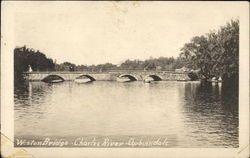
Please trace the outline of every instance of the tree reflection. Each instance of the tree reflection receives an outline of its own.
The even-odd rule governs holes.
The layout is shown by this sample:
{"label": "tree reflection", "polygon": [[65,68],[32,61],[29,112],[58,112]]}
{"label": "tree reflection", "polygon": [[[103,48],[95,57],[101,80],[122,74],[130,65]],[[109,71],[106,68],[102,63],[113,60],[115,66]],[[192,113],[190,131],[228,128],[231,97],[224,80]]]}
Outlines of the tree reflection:
{"label": "tree reflection", "polygon": [[212,135],[208,138],[208,142],[215,144],[219,146],[223,146],[228,143],[232,147],[238,147],[238,87],[234,85],[229,85],[222,83],[200,82],[202,83],[185,83],[185,92],[184,97],[185,101],[183,106],[184,110],[185,117],[185,121],[191,131],[199,133],[201,137],[205,135]]}

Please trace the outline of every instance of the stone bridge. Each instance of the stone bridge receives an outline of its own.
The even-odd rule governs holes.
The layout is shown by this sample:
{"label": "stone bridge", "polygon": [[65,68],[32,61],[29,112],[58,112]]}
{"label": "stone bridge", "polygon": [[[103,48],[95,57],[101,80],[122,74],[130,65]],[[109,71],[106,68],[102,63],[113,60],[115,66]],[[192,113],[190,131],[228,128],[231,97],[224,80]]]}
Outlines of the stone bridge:
{"label": "stone bridge", "polygon": [[186,81],[190,80],[188,73],[166,72],[168,71],[123,71],[103,72],[99,72],[101,73],[95,72],[64,72],[56,71],[54,72],[25,72],[24,75],[25,78],[31,81],[40,81],[47,77],[52,75],[54,76],[58,76],[64,80],[66,81],[70,81],[75,79],[80,76],[85,76],[92,79],[92,80],[99,81],[116,81],[117,77],[128,77],[133,80],[140,81],[144,80],[146,78],[150,77],[156,81],[161,81],[159,80],[168,81],[175,81],[179,80],[182,81]]}

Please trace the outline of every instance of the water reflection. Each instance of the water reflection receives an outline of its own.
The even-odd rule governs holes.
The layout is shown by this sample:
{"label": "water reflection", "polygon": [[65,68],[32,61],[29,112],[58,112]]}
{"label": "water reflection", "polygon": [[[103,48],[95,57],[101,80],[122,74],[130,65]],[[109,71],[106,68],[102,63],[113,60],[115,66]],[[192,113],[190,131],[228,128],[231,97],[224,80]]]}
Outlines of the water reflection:
{"label": "water reflection", "polygon": [[91,135],[167,135],[174,139],[169,140],[174,147],[238,147],[238,91],[219,83],[213,84],[209,83],[160,81],[152,84],[147,84],[140,82],[123,83],[98,81],[87,84],[79,84],[72,82],[66,82],[55,84],[51,84],[40,82],[23,82],[15,85],[14,95],[15,107],[15,136],[21,136],[25,135],[34,136],[61,136],[65,137]]}
{"label": "water reflection", "polygon": [[238,92],[231,89],[226,88],[220,83],[215,84],[209,83],[202,83],[198,84],[194,83],[185,84],[185,93],[184,97],[185,101],[183,107],[183,111],[184,119],[187,131],[185,131],[188,137],[194,137],[193,141],[197,141],[197,136],[199,136],[198,142],[209,142],[206,146],[211,146],[215,145],[218,147],[222,147],[226,144],[231,147],[236,147],[238,143]]}

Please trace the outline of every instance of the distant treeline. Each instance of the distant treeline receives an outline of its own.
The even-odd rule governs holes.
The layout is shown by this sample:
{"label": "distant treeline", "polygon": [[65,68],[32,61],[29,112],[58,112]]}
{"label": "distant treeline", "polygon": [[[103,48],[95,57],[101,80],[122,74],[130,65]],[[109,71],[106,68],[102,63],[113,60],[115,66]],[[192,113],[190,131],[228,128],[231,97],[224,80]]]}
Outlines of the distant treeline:
{"label": "distant treeline", "polygon": [[47,57],[42,53],[33,49],[26,48],[25,46],[20,48],[15,48],[14,52],[15,74],[19,75],[20,74],[25,71],[28,71],[29,65],[30,65],[33,71],[82,71],[103,72],[113,70],[138,70],[151,71],[155,70],[164,71],[173,71],[180,68],[185,67],[194,70],[198,70],[195,72],[199,72],[199,77],[206,79],[210,79],[213,77],[221,77],[225,79],[230,78],[238,79],[239,65],[239,20],[232,20],[226,24],[228,25],[222,27],[217,31],[212,31],[205,35],[193,37],[190,42],[186,43],[181,50],[180,55],[176,58],[170,57],[166,57],[152,58],[145,60],[127,60],[123,62],[119,65],[115,65],[110,63],[95,65],[76,65],[70,62],[66,62],[59,64]]}
{"label": "distant treeline", "polygon": [[152,58],[145,60],[129,60],[129,59],[123,62],[119,65],[115,65],[111,63],[100,64],[96,65],[88,65],[90,66],[84,65],[77,65],[67,62],[65,62],[61,64],[56,64],[55,69],[57,71],[84,71],[99,72],[103,72],[113,70],[139,70],[150,71],[159,70],[172,71],[176,69],[176,68],[180,68],[185,65],[177,62],[180,60],[177,60],[172,57],[168,58],[169,57],[160,57],[158,58]]}

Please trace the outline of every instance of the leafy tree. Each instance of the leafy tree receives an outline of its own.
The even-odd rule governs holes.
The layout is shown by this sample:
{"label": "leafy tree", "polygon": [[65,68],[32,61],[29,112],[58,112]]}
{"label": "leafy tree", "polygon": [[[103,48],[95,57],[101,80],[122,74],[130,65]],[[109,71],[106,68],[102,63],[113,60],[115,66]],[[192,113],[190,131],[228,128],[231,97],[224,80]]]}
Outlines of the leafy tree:
{"label": "leafy tree", "polygon": [[227,25],[222,27],[216,32],[214,31],[202,36],[197,36],[192,38],[190,42],[185,44],[181,50],[179,58],[182,62],[180,63],[185,63],[187,67],[194,69],[200,69],[200,72],[205,79],[210,79],[213,77],[221,77],[225,80],[229,80],[231,79],[238,80],[239,62],[239,20],[231,20]]}
{"label": "leafy tree", "polygon": [[46,55],[37,50],[36,52],[34,49],[26,48],[26,46],[22,46],[24,47],[18,47],[14,49],[14,71],[15,79],[18,79],[22,77],[22,73],[28,70],[30,65],[32,69],[34,71],[51,71],[55,69],[55,64],[52,59],[46,57]]}
{"label": "leafy tree", "polygon": [[218,32],[218,37],[219,45],[221,49],[221,53],[219,56],[219,58],[220,64],[218,64],[218,68],[220,72],[224,79],[228,80],[229,79],[233,79],[238,80],[239,70],[239,20],[233,21],[235,20],[230,20],[232,21],[225,26],[221,28]]}

